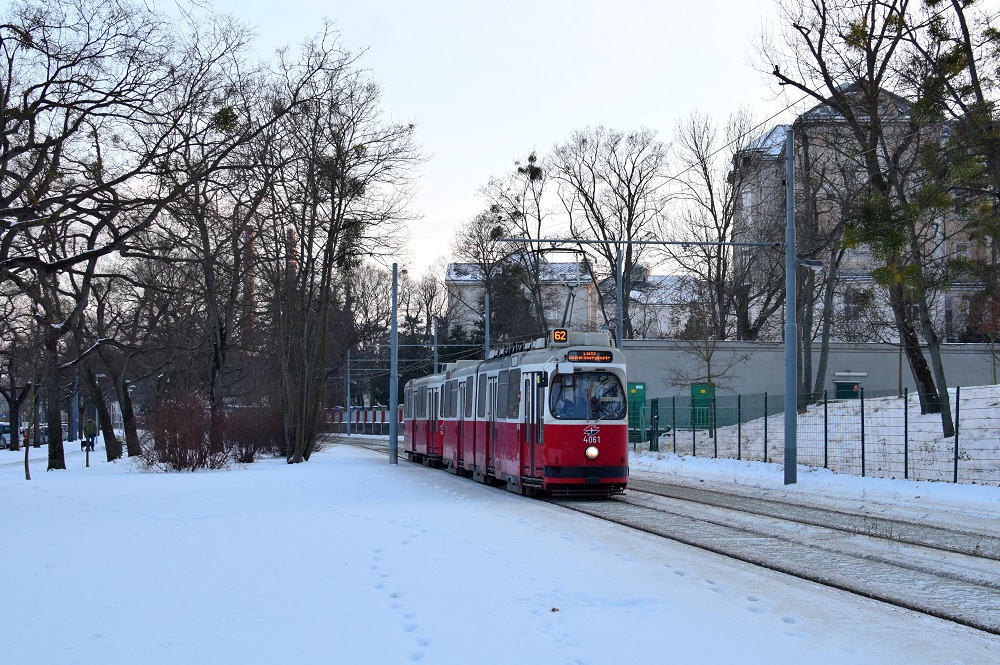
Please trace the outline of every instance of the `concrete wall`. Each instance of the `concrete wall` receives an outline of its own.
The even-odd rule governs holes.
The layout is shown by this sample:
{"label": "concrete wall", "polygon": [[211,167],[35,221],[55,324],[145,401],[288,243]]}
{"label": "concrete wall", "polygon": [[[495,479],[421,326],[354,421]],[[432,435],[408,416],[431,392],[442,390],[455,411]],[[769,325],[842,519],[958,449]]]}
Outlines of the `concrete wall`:
{"label": "concrete wall", "polygon": [[[690,394],[691,377],[705,374],[704,342],[699,353],[694,351],[697,343],[668,340],[626,340],[623,349],[628,362],[628,381],[645,383],[647,398]],[[784,348],[781,342],[774,343],[716,342],[712,360],[714,374],[730,364],[732,368],[716,381],[718,394],[784,394]],[[900,386],[914,389],[914,383],[905,357],[901,358],[898,346],[889,344],[866,344],[832,343],[824,386],[835,396],[834,380],[859,381],[866,391],[897,390]],[[947,344],[943,351],[946,376],[949,387],[987,385],[994,383],[990,348],[984,344]],[[866,373],[866,376],[838,377],[836,372]],[[819,351],[813,354],[813,374],[818,364]],[[732,363],[745,358],[743,362]]]}

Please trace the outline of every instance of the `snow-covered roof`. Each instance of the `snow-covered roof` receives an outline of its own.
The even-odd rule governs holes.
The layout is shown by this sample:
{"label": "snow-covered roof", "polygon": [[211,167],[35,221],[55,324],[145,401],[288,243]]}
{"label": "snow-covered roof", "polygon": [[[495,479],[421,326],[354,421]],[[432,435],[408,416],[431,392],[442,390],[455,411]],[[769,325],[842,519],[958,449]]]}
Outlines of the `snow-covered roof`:
{"label": "snow-covered roof", "polygon": [[760,153],[765,156],[772,157],[779,157],[784,153],[786,132],[789,126],[784,124],[780,124],[772,128],[769,132],[750,143],[744,151],[751,151]]}
{"label": "snow-covered roof", "polygon": [[[555,263],[543,261],[541,265],[541,282],[562,283],[566,281],[574,282],[578,279],[585,282],[588,278],[585,270],[582,265],[575,263]],[[483,281],[481,265],[470,263],[452,263],[447,266],[446,282],[457,283],[477,283]]]}
{"label": "snow-covered roof", "polygon": [[[906,120],[912,107],[911,102],[887,90],[879,90],[879,104],[885,108],[888,119],[893,120]],[[800,120],[807,121],[818,121],[843,120],[842,114],[829,105],[821,102],[800,115]],[[848,98],[860,96],[860,87],[856,84],[842,85],[839,90]]]}

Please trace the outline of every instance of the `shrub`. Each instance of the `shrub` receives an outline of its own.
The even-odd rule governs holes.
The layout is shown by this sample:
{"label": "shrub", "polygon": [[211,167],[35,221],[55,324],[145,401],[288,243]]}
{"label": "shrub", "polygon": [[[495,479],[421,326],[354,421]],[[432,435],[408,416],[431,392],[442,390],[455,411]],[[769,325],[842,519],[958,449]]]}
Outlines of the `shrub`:
{"label": "shrub", "polygon": [[147,468],[168,471],[195,471],[201,469],[223,469],[232,461],[245,464],[252,463],[262,454],[280,454],[283,446],[283,420],[280,412],[266,407],[238,407],[229,410],[212,421],[208,405],[197,396],[164,402],[144,417],[143,460]]}
{"label": "shrub", "polygon": [[283,420],[280,411],[264,407],[242,407],[233,409],[226,414],[224,425],[225,430],[224,437],[232,459],[237,462],[247,464],[252,463],[262,454],[280,455],[283,445]]}
{"label": "shrub", "polygon": [[195,395],[184,398],[163,402],[146,416],[146,436],[143,442],[143,457],[147,466],[164,470],[193,471],[205,468],[212,469],[226,468],[230,460],[223,437],[209,437],[211,424],[207,405]]}

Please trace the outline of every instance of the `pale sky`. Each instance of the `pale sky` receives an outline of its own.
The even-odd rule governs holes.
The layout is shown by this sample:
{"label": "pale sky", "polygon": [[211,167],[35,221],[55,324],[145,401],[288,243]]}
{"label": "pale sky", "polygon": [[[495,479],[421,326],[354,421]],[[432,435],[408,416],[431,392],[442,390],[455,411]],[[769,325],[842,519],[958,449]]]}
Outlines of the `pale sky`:
{"label": "pale sky", "polygon": [[775,26],[776,0],[620,0],[600,2],[593,0],[425,0],[285,0],[279,3],[249,0],[214,0],[215,9],[229,12],[258,28],[260,50],[266,53],[281,45],[296,44],[319,31],[324,17],[336,23],[343,46],[352,51],[368,49],[361,62],[381,87],[387,119],[417,122],[417,138],[429,160],[422,166],[414,209],[423,219],[410,225],[410,256],[398,260],[418,275],[440,256],[447,257],[454,228],[483,209],[487,203],[476,193],[492,176],[504,176],[533,149],[542,154],[569,138],[573,131],[600,124],[623,132],[648,126],[669,142],[675,123],[697,109],[723,122],[728,114],[744,106],[761,117],[780,111],[788,103],[783,95],[777,98],[768,81],[754,69],[752,43],[763,25]]}

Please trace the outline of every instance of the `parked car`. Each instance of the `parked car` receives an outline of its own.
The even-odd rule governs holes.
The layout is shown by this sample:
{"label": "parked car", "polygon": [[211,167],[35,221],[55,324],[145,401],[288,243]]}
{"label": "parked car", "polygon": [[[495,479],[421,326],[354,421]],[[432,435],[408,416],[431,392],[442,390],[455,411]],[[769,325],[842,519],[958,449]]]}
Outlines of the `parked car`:
{"label": "parked car", "polygon": [[0,448],[8,448],[11,442],[11,426],[9,422],[0,422]]}
{"label": "parked car", "polygon": [[[47,424],[40,424],[38,427],[38,436],[37,445],[48,445],[48,428]],[[33,446],[36,442],[33,433],[29,432],[28,442]]]}

